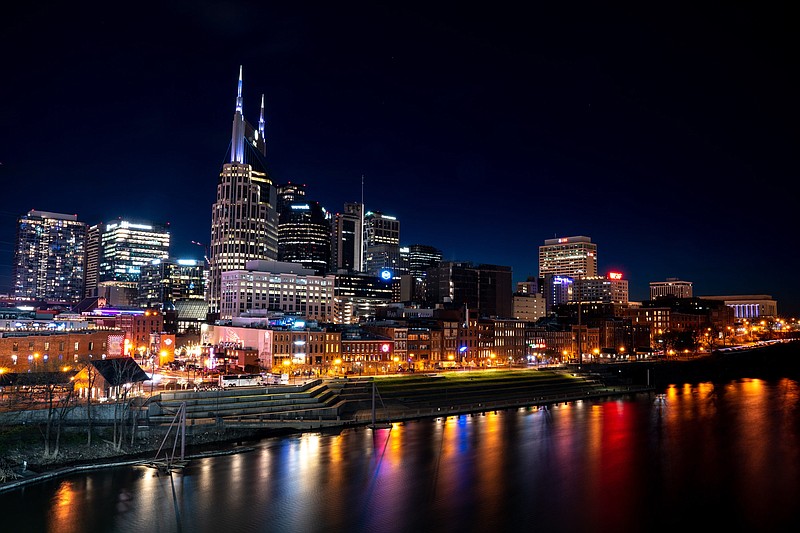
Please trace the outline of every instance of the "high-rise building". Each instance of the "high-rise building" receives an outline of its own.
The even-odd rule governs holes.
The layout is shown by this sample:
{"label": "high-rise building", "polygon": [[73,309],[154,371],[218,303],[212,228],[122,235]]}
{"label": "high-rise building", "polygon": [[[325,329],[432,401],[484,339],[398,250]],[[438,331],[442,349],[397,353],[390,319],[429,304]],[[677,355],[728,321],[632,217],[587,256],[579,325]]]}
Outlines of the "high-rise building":
{"label": "high-rise building", "polygon": [[444,261],[427,270],[426,299],[429,305],[452,303],[457,306],[466,306],[470,312],[477,310],[479,316],[509,318],[513,315],[512,290],[512,267],[485,264],[475,265],[470,262],[456,262]]}
{"label": "high-rise building", "polygon": [[364,272],[371,275],[377,275],[382,269],[389,269],[393,271],[400,271],[401,267],[400,250],[400,223],[396,217],[377,212],[367,212],[364,217],[365,241],[364,266]]}
{"label": "high-rise building", "polygon": [[478,308],[481,316],[500,318],[512,318],[513,314],[512,285],[512,267],[489,264],[481,264],[476,267],[479,274],[479,286],[478,290],[479,298]]}
{"label": "high-rise building", "polygon": [[434,266],[441,262],[443,257],[442,251],[432,246],[421,244],[413,244],[408,246],[408,266],[409,274],[415,278],[421,280],[426,277],[426,272],[429,267]]}
{"label": "high-rise building", "polygon": [[240,66],[236,104],[233,121],[230,157],[230,162],[223,165],[217,187],[216,199],[213,205],[209,257],[209,284],[207,295],[210,313],[219,312],[221,289],[221,274],[228,271],[245,269],[246,262],[250,260],[277,260],[277,190],[265,168],[266,147],[263,94],[261,102],[261,114],[257,129],[249,125],[243,118],[242,81],[242,71]]}
{"label": "high-rise building", "polygon": [[590,277],[597,276],[597,245],[591,242],[590,237],[580,236],[546,239],[544,245],[539,247],[539,277],[548,275],[576,277]]}
{"label": "high-rise building", "polygon": [[291,204],[295,202],[301,202],[305,200],[306,194],[306,185],[289,182],[288,183],[276,186],[277,200],[277,209],[279,220],[282,212]]}
{"label": "high-rise building", "polygon": [[138,284],[138,305],[142,307],[161,308],[168,308],[177,301],[188,300],[205,300],[205,267],[204,262],[191,259],[156,259],[141,268],[140,278]]}
{"label": "high-rise building", "polygon": [[662,297],[693,298],[692,282],[679,280],[678,278],[667,278],[666,281],[649,283],[650,293],[650,299],[653,300]]}
{"label": "high-rise building", "polygon": [[363,203],[344,203],[344,212],[335,214],[333,222],[332,235],[332,265],[337,270],[343,270],[351,272],[362,272],[363,256]]}
{"label": "high-rise building", "polygon": [[169,258],[170,234],[167,226],[143,221],[133,222],[129,220],[121,219],[101,225],[99,232],[99,249],[97,255],[97,296],[102,296],[112,305],[136,305],[141,269],[155,260],[161,260]]}
{"label": "high-rise building", "polygon": [[87,231],[86,248],[86,270],[84,288],[84,298],[90,298],[97,296],[98,284],[99,252],[100,254],[100,236],[101,224],[96,224],[88,227]]}
{"label": "high-rise building", "polygon": [[13,271],[13,293],[16,298],[35,299],[69,303],[76,303],[83,298],[86,254],[86,224],[77,220],[77,215],[71,215],[32,210],[18,219]]}
{"label": "high-rise building", "polygon": [[323,275],[329,271],[331,260],[331,227],[330,218],[326,210],[317,202],[299,200],[285,203],[279,216],[278,235],[278,261],[300,263],[305,267],[314,270],[317,275]]}
{"label": "high-rise building", "polygon": [[387,304],[392,301],[392,284],[377,276],[368,275],[357,273],[339,273],[335,276],[334,301],[334,322],[341,324],[353,324],[375,318],[377,307]]}
{"label": "high-rise building", "polygon": [[585,303],[589,302],[598,303],[628,303],[628,280],[622,279],[622,274],[615,272],[610,272],[605,276],[583,277],[575,278],[573,300]]}

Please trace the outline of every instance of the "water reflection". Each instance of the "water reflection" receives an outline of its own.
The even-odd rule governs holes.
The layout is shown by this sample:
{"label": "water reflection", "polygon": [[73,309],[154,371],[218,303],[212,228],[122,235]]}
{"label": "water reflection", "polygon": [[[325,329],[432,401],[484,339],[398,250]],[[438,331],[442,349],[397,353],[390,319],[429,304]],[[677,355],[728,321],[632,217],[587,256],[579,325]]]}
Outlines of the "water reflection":
{"label": "water reflection", "polygon": [[182,474],[165,475],[144,467],[103,470],[33,485],[12,493],[0,494],[5,530],[44,531],[62,533],[112,531],[194,532],[301,531],[501,531],[527,528],[551,531],[640,531],[731,527],[783,531],[800,519],[796,504],[800,491],[800,388],[794,380],[775,381],[745,380],[724,384],[674,385],[661,396],[643,395],[622,399],[552,405],[546,409],[520,409],[396,424],[389,429],[358,428],[334,435],[308,434],[253,443],[254,452],[193,460]]}

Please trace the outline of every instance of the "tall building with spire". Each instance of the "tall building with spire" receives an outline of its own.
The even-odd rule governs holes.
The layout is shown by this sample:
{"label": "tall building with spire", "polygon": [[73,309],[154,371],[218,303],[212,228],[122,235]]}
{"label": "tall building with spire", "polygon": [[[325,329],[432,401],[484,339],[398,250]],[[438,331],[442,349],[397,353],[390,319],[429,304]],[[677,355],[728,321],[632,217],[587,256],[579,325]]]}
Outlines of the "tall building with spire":
{"label": "tall building with spire", "polygon": [[262,94],[260,118],[256,129],[243,118],[242,69],[240,65],[236,103],[233,121],[230,154],[230,161],[222,166],[217,186],[216,200],[212,207],[212,218],[209,254],[209,286],[207,295],[210,313],[218,312],[220,308],[222,273],[233,270],[243,270],[248,260],[277,260],[277,231],[278,225],[276,188],[267,170],[264,110],[264,98]]}

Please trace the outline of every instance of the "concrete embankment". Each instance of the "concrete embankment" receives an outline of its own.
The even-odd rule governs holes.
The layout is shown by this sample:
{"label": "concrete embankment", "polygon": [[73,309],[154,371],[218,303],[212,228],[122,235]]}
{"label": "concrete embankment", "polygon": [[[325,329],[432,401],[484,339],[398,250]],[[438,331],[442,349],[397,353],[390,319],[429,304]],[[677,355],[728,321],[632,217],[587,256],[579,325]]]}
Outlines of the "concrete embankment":
{"label": "concrete embankment", "polygon": [[[151,402],[149,426],[139,430],[149,438],[137,447],[137,456],[90,454],[63,455],[71,457],[72,465],[55,462],[22,468],[22,460],[12,470],[19,478],[0,484],[1,490],[86,469],[137,464],[153,456],[166,432],[174,423],[176,409],[183,405],[186,410],[186,447],[195,452],[217,446],[211,453],[226,453],[244,443],[259,438],[307,431],[334,430],[377,422],[389,422],[477,413],[523,407],[541,407],[559,403],[630,394],[651,390],[645,385],[627,383],[610,386],[592,373],[529,370],[473,371],[315,381],[301,386],[276,389],[253,388],[235,391],[189,392],[166,395]],[[23,450],[25,457],[38,457],[42,450]]]}

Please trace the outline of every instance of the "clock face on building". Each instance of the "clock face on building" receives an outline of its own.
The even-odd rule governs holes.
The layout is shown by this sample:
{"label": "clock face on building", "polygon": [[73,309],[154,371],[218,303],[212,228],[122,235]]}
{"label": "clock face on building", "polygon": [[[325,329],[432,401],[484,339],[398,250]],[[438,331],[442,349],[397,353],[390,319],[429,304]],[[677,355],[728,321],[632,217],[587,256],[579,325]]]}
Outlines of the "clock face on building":
{"label": "clock face on building", "polygon": [[392,278],[392,271],[389,269],[384,269],[380,270],[379,275],[382,281],[390,281]]}

